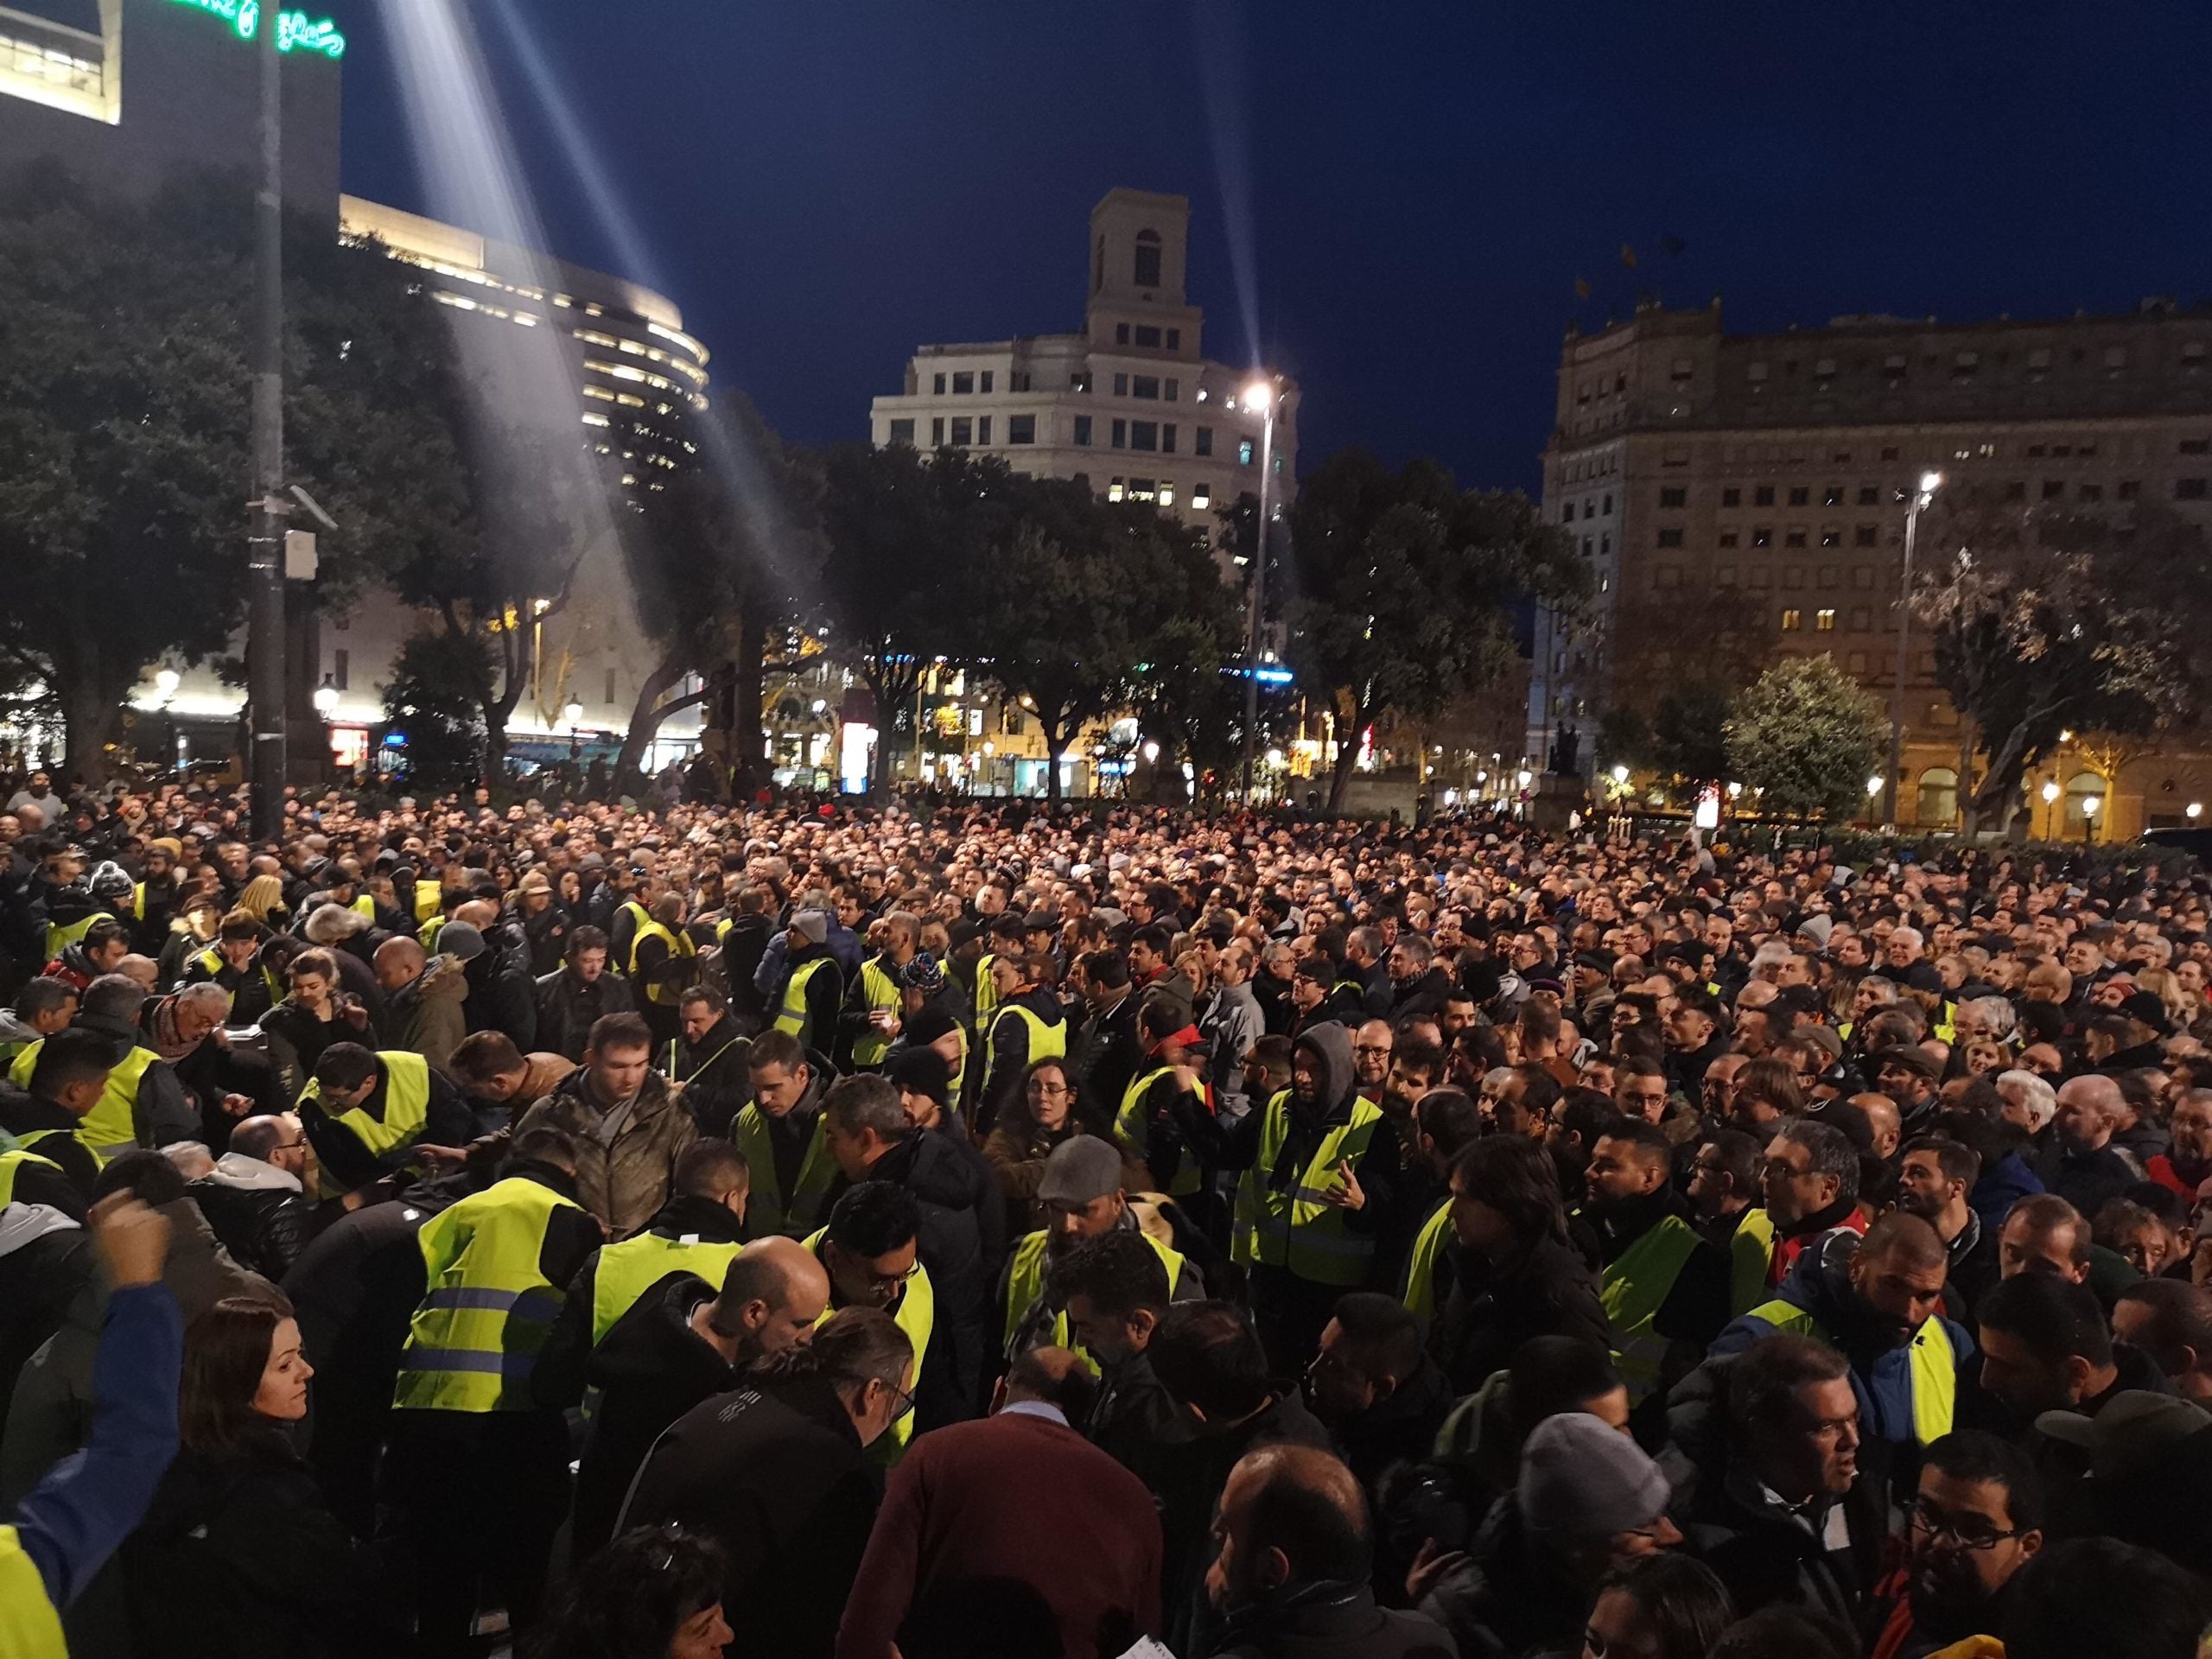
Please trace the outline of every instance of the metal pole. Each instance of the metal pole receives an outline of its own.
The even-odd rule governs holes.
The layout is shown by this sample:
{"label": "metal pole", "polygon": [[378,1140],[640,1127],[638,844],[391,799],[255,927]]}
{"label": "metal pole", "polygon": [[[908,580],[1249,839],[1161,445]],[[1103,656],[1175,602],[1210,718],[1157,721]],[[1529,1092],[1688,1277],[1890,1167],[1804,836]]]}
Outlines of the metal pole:
{"label": "metal pole", "polygon": [[1253,575],[1249,594],[1245,709],[1242,768],[1242,794],[1246,807],[1251,805],[1258,709],[1258,671],[1261,661],[1265,583],[1269,525],[1269,496],[1272,470],[1272,436],[1275,394],[1271,385],[1263,419],[1257,529]]}
{"label": "metal pole", "polygon": [[1904,534],[1898,614],[1896,675],[1891,698],[1891,739],[1885,790],[1885,822],[1894,828],[1901,822],[1899,817],[1906,679],[1909,666],[1910,601],[1917,518],[1927,493],[1916,486],[1909,506]]}
{"label": "metal pole", "polygon": [[261,839],[280,835],[287,767],[287,716],[283,581],[283,426],[282,120],[278,8],[270,5],[261,11],[259,130],[262,175],[255,201],[257,308],[252,337],[251,450],[256,493],[249,541],[250,570],[248,659],[251,734],[251,772],[254,835]]}

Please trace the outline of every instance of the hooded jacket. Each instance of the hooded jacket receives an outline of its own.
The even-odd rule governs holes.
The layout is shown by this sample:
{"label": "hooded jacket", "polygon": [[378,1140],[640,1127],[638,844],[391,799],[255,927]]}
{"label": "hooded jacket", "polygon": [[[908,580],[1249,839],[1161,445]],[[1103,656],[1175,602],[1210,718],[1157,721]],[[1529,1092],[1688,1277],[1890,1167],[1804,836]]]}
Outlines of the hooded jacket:
{"label": "hooded jacket", "polygon": [[419,976],[391,995],[387,1003],[385,1026],[390,1047],[421,1054],[432,1066],[443,1070],[468,1030],[464,1006],[470,989],[464,964],[450,956],[434,957]]}
{"label": "hooded jacket", "polygon": [[317,1206],[306,1198],[299,1177],[266,1162],[233,1151],[224,1154],[209,1173],[187,1185],[186,1192],[196,1204],[222,1245],[239,1264],[275,1281],[284,1275],[317,1230]]}

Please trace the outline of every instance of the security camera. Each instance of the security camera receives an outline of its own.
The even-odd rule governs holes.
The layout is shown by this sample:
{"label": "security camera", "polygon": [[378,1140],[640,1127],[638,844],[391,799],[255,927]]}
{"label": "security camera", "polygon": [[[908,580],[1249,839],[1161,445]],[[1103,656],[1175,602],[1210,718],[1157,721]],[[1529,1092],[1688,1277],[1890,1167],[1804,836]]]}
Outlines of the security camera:
{"label": "security camera", "polygon": [[289,486],[290,493],[313,517],[325,530],[335,533],[339,529],[339,525],[306,489],[296,484]]}

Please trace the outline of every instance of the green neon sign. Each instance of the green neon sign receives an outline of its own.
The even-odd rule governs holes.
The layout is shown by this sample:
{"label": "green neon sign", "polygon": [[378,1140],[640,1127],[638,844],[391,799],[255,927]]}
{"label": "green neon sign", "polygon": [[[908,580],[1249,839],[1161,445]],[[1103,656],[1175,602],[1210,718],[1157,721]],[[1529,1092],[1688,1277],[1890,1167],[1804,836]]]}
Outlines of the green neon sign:
{"label": "green neon sign", "polygon": [[[346,42],[332,19],[312,20],[300,10],[277,12],[277,47],[280,52],[315,52],[334,60],[343,57]],[[262,10],[260,0],[175,0],[178,3],[207,12],[228,22],[239,40],[251,41],[258,36]]]}

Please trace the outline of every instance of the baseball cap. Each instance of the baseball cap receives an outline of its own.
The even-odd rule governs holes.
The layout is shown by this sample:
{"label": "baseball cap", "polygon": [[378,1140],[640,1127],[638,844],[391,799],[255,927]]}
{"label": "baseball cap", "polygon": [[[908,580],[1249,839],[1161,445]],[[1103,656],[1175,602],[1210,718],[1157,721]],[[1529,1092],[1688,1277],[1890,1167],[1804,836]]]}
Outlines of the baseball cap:
{"label": "baseball cap", "polygon": [[2092,1480],[2122,1479],[2165,1459],[2173,1445],[2212,1426],[2212,1415],[2187,1400],[2145,1389],[2117,1391],[2093,1417],[2079,1412],[2050,1411],[2037,1415],[2035,1427],[2047,1437],[2088,1452]]}

